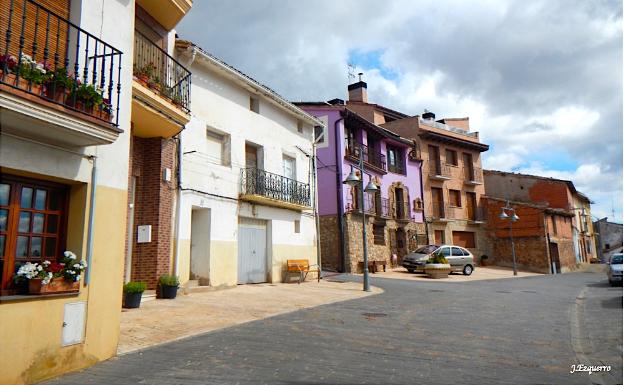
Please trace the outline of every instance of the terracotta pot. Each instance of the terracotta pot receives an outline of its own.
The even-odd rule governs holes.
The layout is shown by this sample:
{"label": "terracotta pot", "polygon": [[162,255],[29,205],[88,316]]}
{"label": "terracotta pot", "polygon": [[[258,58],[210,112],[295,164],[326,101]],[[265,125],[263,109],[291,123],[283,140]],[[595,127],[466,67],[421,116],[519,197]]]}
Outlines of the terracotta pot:
{"label": "terracotta pot", "polygon": [[37,294],[41,295],[48,294],[64,293],[73,292],[78,292],[80,288],[80,282],[70,282],[62,278],[54,278],[46,285],[42,285],[42,279],[33,279],[29,280],[29,294]]}
{"label": "terracotta pot", "polygon": [[65,103],[66,92],[66,88],[63,86],[54,86],[54,82],[46,84],[45,93],[46,97],[57,103],[61,104]]}
{"label": "terracotta pot", "polygon": [[[16,77],[16,75],[12,73],[8,73],[4,75],[4,79],[3,83],[11,85],[15,85]],[[1,75],[0,76],[0,80],[2,79],[2,75]],[[1,74],[1,72],[0,73]]]}

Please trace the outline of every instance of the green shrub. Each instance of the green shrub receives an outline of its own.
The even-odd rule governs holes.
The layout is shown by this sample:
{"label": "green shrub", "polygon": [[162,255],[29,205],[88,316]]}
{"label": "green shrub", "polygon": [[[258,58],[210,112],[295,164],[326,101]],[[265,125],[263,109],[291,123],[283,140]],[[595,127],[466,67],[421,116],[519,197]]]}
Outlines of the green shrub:
{"label": "green shrub", "polygon": [[146,283],[142,282],[129,282],[123,285],[123,292],[126,293],[143,293],[146,289]]}
{"label": "green shrub", "polygon": [[178,287],[180,282],[179,281],[178,277],[173,275],[161,275],[159,279],[159,285],[164,286],[174,286]]}
{"label": "green shrub", "polygon": [[440,253],[435,253],[437,254],[432,255],[427,262],[428,263],[444,264],[448,264],[448,262],[446,258]]}

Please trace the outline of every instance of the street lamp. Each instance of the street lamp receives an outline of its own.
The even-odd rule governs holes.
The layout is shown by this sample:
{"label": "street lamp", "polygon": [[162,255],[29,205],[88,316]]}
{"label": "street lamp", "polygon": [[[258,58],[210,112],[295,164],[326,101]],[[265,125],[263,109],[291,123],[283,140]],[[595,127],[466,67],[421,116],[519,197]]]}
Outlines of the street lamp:
{"label": "street lamp", "polygon": [[[362,227],[363,245],[363,291],[370,292],[368,269],[368,253],[366,225],[366,216],[364,204],[364,192],[373,193],[379,189],[377,187],[372,181],[369,175],[369,181],[366,187],[364,187],[364,178],[361,178],[356,175],[354,169],[352,168],[350,173],[342,183],[354,187],[359,185],[360,187],[357,199],[359,200],[359,206],[362,211],[362,221],[363,229]],[[359,161],[356,168],[360,171],[360,175],[364,175],[363,159],[362,154],[362,149],[360,146],[359,153]]]}
{"label": "street lamp", "polygon": [[515,247],[514,243],[512,230],[513,226],[513,223],[519,220],[519,218],[515,212],[515,208],[511,207],[509,201],[507,201],[506,206],[502,207],[502,211],[499,217],[502,220],[509,220],[510,225],[509,226],[509,231],[511,243],[512,251],[513,273],[517,277],[516,257],[515,252]]}

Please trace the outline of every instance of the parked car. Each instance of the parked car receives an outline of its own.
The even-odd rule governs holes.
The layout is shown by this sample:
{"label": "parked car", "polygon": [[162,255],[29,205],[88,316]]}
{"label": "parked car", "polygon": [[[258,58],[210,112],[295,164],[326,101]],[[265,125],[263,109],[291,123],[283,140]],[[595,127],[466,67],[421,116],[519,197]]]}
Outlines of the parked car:
{"label": "parked car", "polygon": [[623,264],[623,253],[616,253],[611,256],[608,262],[607,276],[610,284],[614,287],[617,283],[622,284]]}
{"label": "parked car", "polygon": [[402,265],[410,272],[424,272],[424,268],[426,261],[430,258],[432,254],[439,252],[445,257],[451,266],[452,271],[462,272],[465,275],[471,275],[475,267],[474,256],[467,250],[461,247],[450,245],[426,245],[408,254],[404,257]]}

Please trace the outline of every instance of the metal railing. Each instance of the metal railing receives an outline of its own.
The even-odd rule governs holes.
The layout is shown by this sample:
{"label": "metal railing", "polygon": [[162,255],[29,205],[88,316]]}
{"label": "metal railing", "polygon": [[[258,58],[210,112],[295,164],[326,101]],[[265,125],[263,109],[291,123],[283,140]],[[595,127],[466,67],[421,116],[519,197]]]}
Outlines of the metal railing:
{"label": "metal railing", "polygon": [[389,163],[387,168],[389,172],[405,175],[406,173],[406,168],[404,163],[402,160],[398,160],[399,162],[398,164],[394,165]]}
{"label": "metal railing", "polygon": [[308,207],[310,206],[310,185],[277,174],[254,168],[241,168],[241,195],[258,195],[285,202]]}
{"label": "metal railing", "polygon": [[409,201],[404,201],[402,202],[395,202],[395,204],[393,208],[393,217],[398,220],[411,220],[410,203]]}
{"label": "metal railing", "polygon": [[430,160],[429,165],[430,176],[434,176],[450,178],[451,176],[451,167],[448,165],[444,164],[443,165],[441,161],[431,161]]}
{"label": "metal railing", "polygon": [[376,167],[385,171],[386,169],[386,156],[380,152],[372,148],[355,141],[346,139],[345,153],[346,155],[355,159],[359,159],[360,151],[362,152],[363,161],[368,164]]}
{"label": "metal railing", "polygon": [[446,218],[446,207],[443,202],[439,202],[433,201],[430,205],[430,209],[431,217],[438,219]]}
{"label": "metal railing", "polygon": [[380,198],[380,200],[376,202],[375,209],[375,213],[378,217],[389,218],[391,217],[391,212],[390,208],[389,199],[387,198]]}
{"label": "metal railing", "polygon": [[[366,193],[364,196],[364,213],[371,215],[375,215],[376,211],[374,201],[374,197],[370,194]],[[359,206],[359,198],[354,199],[350,194],[346,201],[346,212],[357,213],[361,213],[362,211]]]}
{"label": "metal railing", "polygon": [[121,86],[120,81],[122,52],[64,18],[49,10],[32,0],[9,0],[1,2],[0,13],[8,16],[0,18],[0,33],[4,38],[0,50],[0,83],[38,96],[48,101],[91,116],[107,123],[118,125]]}
{"label": "metal railing", "polygon": [[151,41],[145,36],[135,29],[134,52],[134,65],[133,70],[134,76],[141,81],[145,82],[148,87],[156,91],[186,112],[190,112],[190,103],[191,73],[183,66],[166,52]]}
{"label": "metal railing", "polygon": [[481,222],[486,220],[486,212],[484,207],[482,206],[472,206],[468,205],[466,209],[466,213],[467,217],[468,220],[477,222]]}
{"label": "metal railing", "polygon": [[469,182],[478,183],[483,183],[483,176],[482,169],[478,167],[463,167],[463,171],[464,179]]}

